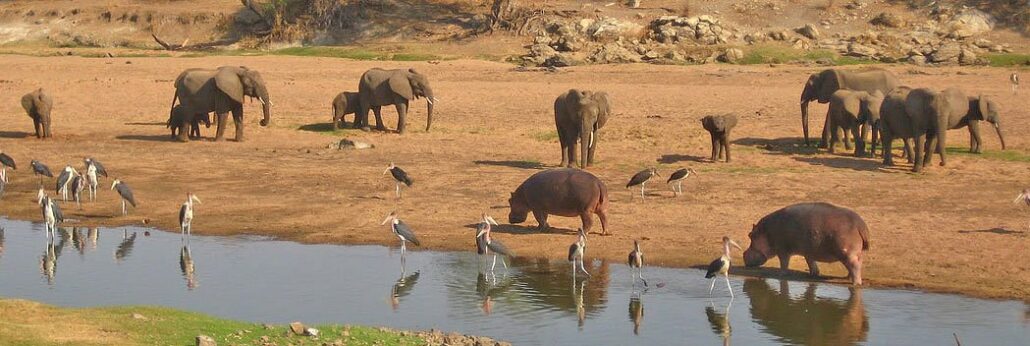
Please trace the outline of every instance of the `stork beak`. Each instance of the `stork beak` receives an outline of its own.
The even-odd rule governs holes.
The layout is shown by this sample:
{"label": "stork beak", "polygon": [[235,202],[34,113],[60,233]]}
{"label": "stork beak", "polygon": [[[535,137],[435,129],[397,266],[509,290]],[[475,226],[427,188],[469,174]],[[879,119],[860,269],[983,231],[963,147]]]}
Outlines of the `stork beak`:
{"label": "stork beak", "polygon": [[729,244],[735,247],[739,250],[743,250],[739,244],[732,240],[729,240]]}
{"label": "stork beak", "polygon": [[499,225],[496,220],[489,216],[485,216],[484,218],[489,224],[498,225]]}
{"label": "stork beak", "polygon": [[483,236],[487,231],[486,232],[486,228],[484,228],[478,232],[476,236],[476,238]]}
{"label": "stork beak", "polygon": [[191,199],[198,203],[202,203],[200,199],[195,195],[191,195]]}
{"label": "stork beak", "polygon": [[396,215],[395,212],[391,212],[381,223],[381,225],[385,225],[386,223],[395,219],[396,219]]}
{"label": "stork beak", "polygon": [[112,191],[114,188],[115,190],[116,185],[120,182],[118,180],[114,180],[111,186]]}
{"label": "stork beak", "polygon": [[382,175],[386,175],[390,170],[391,168],[388,167],[382,174]]}

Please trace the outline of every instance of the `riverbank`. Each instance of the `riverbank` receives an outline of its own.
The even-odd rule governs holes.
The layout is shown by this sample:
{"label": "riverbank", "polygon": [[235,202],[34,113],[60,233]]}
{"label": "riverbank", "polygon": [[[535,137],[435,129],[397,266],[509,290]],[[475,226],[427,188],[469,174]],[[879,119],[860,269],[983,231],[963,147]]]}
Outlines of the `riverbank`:
{"label": "riverbank", "polygon": [[221,319],[202,314],[160,307],[140,306],[127,306],[96,308],[61,308],[25,300],[0,298],[0,345],[180,345],[193,344],[198,335],[208,336],[219,345],[461,345],[495,344],[492,339],[437,332],[413,332],[371,327],[342,325],[319,325],[309,327],[317,330],[318,336],[300,335],[292,332],[289,325],[270,325]]}
{"label": "riverbank", "polygon": [[[471,226],[484,211],[505,222],[508,194],[530,174],[556,165],[560,159],[552,112],[554,96],[572,87],[606,91],[612,96],[616,115],[601,132],[596,166],[589,169],[609,185],[611,236],[591,236],[588,257],[622,261],[636,239],[642,239],[650,266],[699,267],[720,255],[719,239],[726,234],[746,245],[751,224],[782,206],[805,201],[826,201],[855,209],[871,227],[871,247],[865,260],[864,282],[871,287],[900,287],[999,298],[1030,298],[1030,264],[1016,261],[1030,245],[1026,211],[1010,202],[1026,185],[1025,174],[1030,165],[1030,139],[1010,135],[1003,153],[993,133],[984,131],[985,155],[967,155],[965,130],[950,135],[949,165],[911,175],[905,165],[885,169],[875,160],[828,153],[800,146],[797,99],[807,75],[820,67],[715,65],[683,67],[633,64],[566,68],[555,72],[513,69],[511,65],[482,61],[378,62],[312,57],[99,58],[3,56],[0,113],[8,125],[0,134],[0,148],[19,162],[0,204],[0,212],[14,219],[39,220],[39,207],[33,202],[38,182],[27,163],[37,158],[57,172],[69,163],[81,169],[82,156],[97,157],[113,175],[102,179],[98,202],[63,206],[70,225],[143,225],[177,231],[177,211],[188,190],[200,196],[193,232],[212,235],[254,234],[307,243],[396,245],[396,239],[380,221],[393,209],[416,230],[425,249],[469,251],[475,248]],[[165,127],[173,78],[186,67],[245,65],[262,72],[275,102],[272,127],[258,127],[259,107],[246,105],[246,141],[174,143]],[[337,92],[355,89],[359,74],[371,67],[415,68],[428,74],[439,98],[432,132],[424,132],[425,105],[412,104],[408,134],[331,130],[329,103]],[[1012,94],[1007,79],[1012,70],[996,68],[923,68],[884,65],[911,86],[956,86],[993,95],[1004,111],[1003,127],[1011,134],[1030,132],[1030,120],[1021,110],[1030,109],[1030,99]],[[493,235],[522,255],[560,259],[575,240],[576,218],[552,217],[553,231],[537,232],[534,223],[498,226]],[[630,201],[630,192],[619,187],[636,171],[656,165],[664,176],[679,167],[694,167],[700,175],[684,182],[685,196],[676,197],[662,184],[648,184],[648,201]],[[733,163],[708,163],[709,140],[697,121],[704,114],[735,112],[742,120],[734,132]],[[16,99],[39,86],[54,94],[54,139],[41,141],[31,137],[31,124]],[[796,258],[788,275],[781,275],[774,259],[762,269],[732,268],[734,274],[807,280],[805,262]],[[391,161],[408,171],[416,181],[400,200],[393,196],[393,181],[382,172]],[[133,187],[140,206],[121,217],[118,196],[108,188],[115,177]],[[375,144],[372,150],[338,150],[329,146],[345,137]],[[819,269],[835,283],[844,283],[845,270],[838,264],[825,264]],[[388,127],[397,126],[392,108],[383,112]],[[812,105],[812,114],[821,114],[826,106]],[[215,129],[201,129],[210,139]],[[50,191],[55,181],[43,180]]]}

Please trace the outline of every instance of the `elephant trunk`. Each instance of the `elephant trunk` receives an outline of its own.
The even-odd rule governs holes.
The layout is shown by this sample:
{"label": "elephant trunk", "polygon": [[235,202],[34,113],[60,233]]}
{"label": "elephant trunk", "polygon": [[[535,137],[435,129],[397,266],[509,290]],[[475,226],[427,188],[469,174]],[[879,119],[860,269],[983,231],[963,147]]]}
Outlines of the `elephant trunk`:
{"label": "elephant trunk", "polygon": [[1000,127],[1000,124],[996,123],[993,124],[993,125],[996,131],[1000,141],[1002,150],[1005,150],[1006,148],[1005,142],[1002,131]]}
{"label": "elephant trunk", "polygon": [[269,97],[268,90],[263,86],[259,89],[258,96],[262,103],[263,118],[260,122],[260,126],[269,126],[271,119],[271,109],[272,103]]}
{"label": "elephant trunk", "polygon": [[803,129],[804,141],[805,146],[810,146],[809,137],[809,111],[808,113],[809,100],[802,100],[800,105],[801,109],[801,116]]}
{"label": "elephant trunk", "polygon": [[581,151],[580,160],[580,168],[586,168],[589,163],[588,158],[589,148],[593,146],[595,138],[594,139],[592,122],[584,121],[581,127],[580,132],[580,147]]}

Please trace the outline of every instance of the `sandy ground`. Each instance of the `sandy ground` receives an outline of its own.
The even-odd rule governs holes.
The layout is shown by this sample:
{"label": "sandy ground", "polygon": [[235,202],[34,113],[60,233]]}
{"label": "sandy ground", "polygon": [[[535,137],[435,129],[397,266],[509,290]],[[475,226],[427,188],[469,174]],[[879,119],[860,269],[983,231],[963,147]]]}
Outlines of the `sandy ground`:
{"label": "sandy ground", "polygon": [[[177,231],[177,211],[188,190],[202,198],[194,225],[196,234],[257,234],[310,243],[398,245],[381,219],[393,209],[417,231],[426,249],[472,251],[474,240],[470,225],[485,211],[506,222],[508,192],[537,170],[556,166],[560,158],[553,124],[552,103],[558,94],[572,87],[608,91],[617,114],[602,131],[595,173],[609,184],[611,237],[591,236],[588,256],[622,260],[635,239],[645,239],[643,246],[652,266],[701,267],[720,254],[719,238],[727,234],[746,245],[750,226],[764,215],[789,204],[807,201],[826,201],[856,209],[871,227],[871,249],[866,256],[865,281],[870,286],[906,287],[1026,300],[1030,293],[1030,262],[1018,260],[1027,254],[1030,210],[1013,205],[1012,199],[1026,184],[1029,163],[952,153],[948,167],[932,167],[924,174],[909,174],[907,167],[883,168],[874,160],[800,149],[798,94],[807,75],[819,68],[715,65],[690,67],[638,65],[575,67],[555,73],[513,71],[510,65],[478,61],[445,61],[438,64],[352,61],[326,58],[260,57],[150,58],[105,58],[3,56],[0,65],[0,150],[17,158],[19,166],[0,205],[0,212],[12,218],[39,220],[39,210],[33,200],[38,183],[27,165],[32,158],[45,162],[56,172],[69,163],[81,169],[83,156],[94,156],[134,189],[141,206],[122,218],[117,197],[105,178],[98,201],[79,208],[65,203],[66,214],[81,223],[107,225],[143,224]],[[260,106],[247,105],[247,141],[172,143],[164,126],[176,74],[185,68],[243,64],[263,72],[275,103],[272,127],[259,127]],[[375,67],[415,67],[430,76],[439,99],[433,132],[424,133],[425,103],[414,104],[408,134],[310,131],[328,128],[330,99],[341,90],[355,90],[358,77],[366,68]],[[985,68],[927,69],[888,66],[911,86],[956,86],[993,95],[1006,111],[1003,115],[1010,151],[1028,155],[1029,98],[1012,96],[1007,79],[1010,70]],[[504,224],[494,235],[522,255],[560,258],[575,239],[576,218],[551,217],[552,232]],[[622,188],[633,172],[655,165],[667,174],[678,167],[693,167],[701,174],[683,185],[687,195],[675,198],[664,184],[651,185],[647,202],[630,201],[630,192]],[[734,163],[707,163],[708,139],[698,120],[702,115],[734,111],[742,119],[734,135]],[[31,138],[31,123],[18,105],[21,95],[42,85],[55,97],[53,141]],[[407,170],[416,181],[400,201],[393,196],[393,181],[382,172],[391,161]],[[326,147],[344,137],[375,143],[375,150],[340,151]],[[775,259],[761,269],[733,268],[736,274],[780,277]],[[823,264],[823,273],[842,283],[846,273],[840,264]],[[796,258],[787,277],[806,279],[804,261]],[[950,146],[967,147],[966,130],[952,131]],[[988,150],[1000,149],[994,133],[984,132]],[[389,128],[397,126],[395,112],[388,108],[384,113]],[[812,114],[823,114],[826,106],[814,104]],[[812,125],[821,129],[821,116]]]}

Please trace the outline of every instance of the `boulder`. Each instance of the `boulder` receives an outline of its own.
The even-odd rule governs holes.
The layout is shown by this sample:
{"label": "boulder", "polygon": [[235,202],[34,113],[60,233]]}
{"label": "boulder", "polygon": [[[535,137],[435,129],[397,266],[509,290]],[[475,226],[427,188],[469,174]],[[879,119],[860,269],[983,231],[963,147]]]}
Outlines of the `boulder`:
{"label": "boulder", "polygon": [[820,35],[818,29],[812,24],[806,24],[806,25],[795,29],[795,32],[810,39],[818,40]]}
{"label": "boulder", "polygon": [[935,63],[951,63],[958,62],[958,59],[962,52],[962,48],[958,43],[950,42],[940,46],[929,55],[929,61]]}
{"label": "boulder", "polygon": [[299,322],[293,322],[289,324],[290,331],[294,334],[297,335],[304,335],[306,327],[305,327],[303,323]]}
{"label": "boulder", "polygon": [[634,63],[641,62],[641,56],[617,44],[607,44],[598,48],[589,58],[590,61],[600,64],[621,63]]}
{"label": "boulder", "polygon": [[908,63],[916,65],[925,65],[927,61],[926,57],[922,55],[912,55],[907,58]]}
{"label": "boulder", "polygon": [[614,18],[606,17],[601,18],[601,19],[587,23],[581,21],[580,25],[588,24],[584,26],[587,36],[596,41],[602,42],[613,41],[623,37],[627,38],[639,36],[642,26],[636,23],[628,21],[622,21]]}
{"label": "boulder", "polygon": [[961,49],[961,52],[959,56],[959,63],[962,65],[972,65],[977,64],[977,56],[972,50],[966,49]]}
{"label": "boulder", "polygon": [[807,50],[811,48],[811,43],[805,39],[799,38],[792,44],[792,49],[803,50]]}
{"label": "boulder", "polygon": [[879,14],[870,21],[871,24],[893,28],[899,28],[904,26],[904,21],[898,16],[890,12],[882,12]]}
{"label": "boulder", "polygon": [[973,36],[988,32],[992,30],[996,22],[991,15],[976,9],[966,9],[956,15],[950,20],[943,25],[948,37],[955,38],[964,38]]}
{"label": "boulder", "polygon": [[879,55],[880,53],[877,49],[855,42],[853,42],[848,45],[847,55],[851,56],[860,57],[873,57]]}
{"label": "boulder", "polygon": [[214,339],[208,336],[204,335],[199,335],[195,338],[195,342],[196,346],[217,346],[217,344]]}
{"label": "boulder", "polygon": [[337,147],[339,149],[370,149],[374,148],[374,145],[369,143],[347,139],[342,139],[338,142]]}
{"label": "boulder", "polygon": [[724,51],[720,56],[719,54],[718,60],[723,62],[730,63],[734,63],[739,61],[744,58],[744,53],[741,49],[737,48],[729,48]]}

